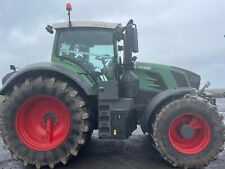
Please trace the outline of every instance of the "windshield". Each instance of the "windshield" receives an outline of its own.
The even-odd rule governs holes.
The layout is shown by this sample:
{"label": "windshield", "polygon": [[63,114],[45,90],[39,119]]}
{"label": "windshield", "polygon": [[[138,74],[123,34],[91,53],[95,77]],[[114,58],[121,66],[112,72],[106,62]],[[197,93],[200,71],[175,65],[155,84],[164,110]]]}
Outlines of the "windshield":
{"label": "windshield", "polygon": [[[113,41],[113,34],[112,30],[108,29],[86,28],[75,28],[68,30],[61,30],[59,36],[57,50],[57,57],[65,58],[80,64],[87,70],[93,72],[104,75],[104,77],[100,77],[109,79],[113,78],[113,58],[114,54]],[[108,75],[109,72],[112,75]]]}

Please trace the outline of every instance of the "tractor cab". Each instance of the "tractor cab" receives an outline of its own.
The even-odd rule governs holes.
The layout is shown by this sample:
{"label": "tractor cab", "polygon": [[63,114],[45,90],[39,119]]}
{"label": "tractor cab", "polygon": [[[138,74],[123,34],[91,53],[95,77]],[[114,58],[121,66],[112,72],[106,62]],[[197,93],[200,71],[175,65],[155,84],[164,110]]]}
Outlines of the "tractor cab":
{"label": "tractor cab", "polygon": [[53,27],[56,31],[55,39],[55,43],[53,51],[53,59],[56,58],[63,60],[66,60],[78,65],[89,73],[93,74],[99,80],[105,81],[115,79],[115,66],[118,62],[118,58],[117,41],[114,36],[115,29],[119,28],[120,24],[115,23],[93,22],[72,22],[70,27],[68,22],[61,23],[55,24],[54,23]]}
{"label": "tractor cab", "polygon": [[[55,59],[66,60],[75,64],[88,73],[93,75],[96,80],[106,81],[116,79],[122,65],[121,59],[118,55],[119,51],[124,50],[123,63],[125,69],[133,69],[132,52],[138,52],[137,41],[137,31],[136,26],[131,19],[125,27],[123,27],[118,23],[94,22],[66,22],[54,24],[53,26],[49,26],[46,28],[48,32],[53,33],[53,28],[56,30],[55,39],[53,50],[52,59],[53,63]],[[123,46],[119,46],[118,43],[123,39]]]}

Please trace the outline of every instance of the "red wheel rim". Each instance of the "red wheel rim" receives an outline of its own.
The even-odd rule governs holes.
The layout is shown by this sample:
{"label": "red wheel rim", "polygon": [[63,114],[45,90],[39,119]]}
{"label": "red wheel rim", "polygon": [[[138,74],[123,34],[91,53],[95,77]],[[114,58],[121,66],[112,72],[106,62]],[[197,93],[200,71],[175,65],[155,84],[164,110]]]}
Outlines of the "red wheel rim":
{"label": "red wheel rim", "polygon": [[58,99],[52,96],[40,95],[41,96],[36,96],[29,99],[24,102],[20,107],[16,114],[16,119],[15,123],[16,129],[17,134],[23,143],[30,148],[35,150],[42,151],[46,151],[51,150],[59,146],[65,140],[68,135],[70,128],[70,114],[68,110],[64,104]]}
{"label": "red wheel rim", "polygon": [[[205,149],[208,145],[210,141],[211,134],[209,126],[206,120],[205,120],[200,116],[195,113],[184,113],[179,115],[170,123],[169,130],[169,138],[170,142],[175,149],[180,152],[186,154],[195,154],[199,153]],[[183,137],[180,130],[182,125],[187,125],[193,130],[193,134],[190,138]]]}

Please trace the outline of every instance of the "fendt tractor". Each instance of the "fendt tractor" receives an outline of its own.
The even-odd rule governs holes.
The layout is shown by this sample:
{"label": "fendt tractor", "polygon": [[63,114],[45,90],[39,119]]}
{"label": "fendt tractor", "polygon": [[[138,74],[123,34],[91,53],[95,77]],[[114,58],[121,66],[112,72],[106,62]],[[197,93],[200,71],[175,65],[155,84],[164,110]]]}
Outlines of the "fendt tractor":
{"label": "fendt tractor", "polygon": [[0,94],[4,96],[0,111],[0,130],[5,146],[11,153],[13,158],[22,161],[25,166],[32,165],[39,169],[44,166],[52,168],[61,163],[66,164],[72,155],[76,157],[90,138],[93,130],[98,130],[99,139],[125,139],[132,135],[133,131],[140,125],[143,132],[149,135],[154,146],[165,160],[174,166],[185,168],[200,168],[208,165],[210,161],[215,160],[223,148],[224,138],[224,129],[223,118],[219,114],[212,98],[204,96],[204,90],[199,90],[200,76],[189,71],[171,66],[136,62],[137,57],[132,54],[138,52],[137,25],[131,20],[124,26],[117,23],[95,22],[74,22],[70,20],[71,5],[67,3],[69,21],[46,26],[47,31],[51,34],[55,33],[55,39],[52,54],[51,63],[42,63],[34,64],[18,70],[13,65],[9,66],[14,70],[3,78],[3,84]]}

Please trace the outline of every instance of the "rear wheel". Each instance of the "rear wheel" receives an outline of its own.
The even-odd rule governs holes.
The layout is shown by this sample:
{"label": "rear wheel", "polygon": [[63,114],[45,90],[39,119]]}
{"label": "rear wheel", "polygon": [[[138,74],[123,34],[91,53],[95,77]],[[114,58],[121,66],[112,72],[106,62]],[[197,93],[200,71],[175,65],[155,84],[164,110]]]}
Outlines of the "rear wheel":
{"label": "rear wheel", "polygon": [[29,164],[34,165],[38,168],[42,166],[48,166],[51,168],[60,163],[66,164],[68,160],[72,155],[76,157],[78,153],[87,140],[92,130],[90,127],[89,112],[82,95],[73,87],[68,84],[68,83],[54,77],[50,78],[43,77],[39,77],[34,79],[26,79],[23,83],[15,85],[13,91],[7,95],[5,101],[1,104],[0,117],[1,121],[0,128],[5,145],[11,152],[13,157],[22,161],[25,166]]}
{"label": "rear wheel", "polygon": [[164,159],[170,163],[175,166],[186,168],[200,168],[207,165],[211,161],[217,158],[220,151],[222,150],[224,141],[224,129],[223,118],[218,113],[216,108],[202,100],[195,98],[182,98],[182,99],[173,101],[161,109],[161,110],[156,116],[155,121],[153,125],[153,132],[152,136],[155,144],[156,149],[158,150]]}

